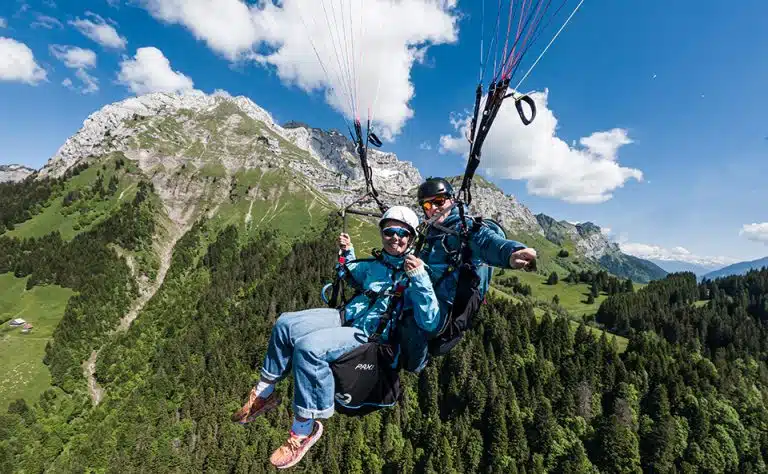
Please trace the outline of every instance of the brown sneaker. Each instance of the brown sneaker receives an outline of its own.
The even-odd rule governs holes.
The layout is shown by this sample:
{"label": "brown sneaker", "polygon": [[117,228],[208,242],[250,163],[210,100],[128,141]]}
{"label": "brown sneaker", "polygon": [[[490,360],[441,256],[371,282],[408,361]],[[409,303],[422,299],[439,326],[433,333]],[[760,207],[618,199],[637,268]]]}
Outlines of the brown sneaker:
{"label": "brown sneaker", "polygon": [[276,392],[273,392],[268,398],[262,398],[256,395],[256,391],[255,387],[250,391],[248,400],[238,411],[233,414],[231,418],[233,422],[241,423],[242,424],[250,422],[260,415],[265,413],[274,408],[280,403],[280,398],[277,397]]}
{"label": "brown sneaker", "polygon": [[309,436],[303,437],[296,436],[292,431],[285,444],[280,447],[271,455],[270,462],[279,469],[283,469],[291,467],[297,464],[322,435],[323,431],[323,426],[319,421],[315,421],[312,432]]}

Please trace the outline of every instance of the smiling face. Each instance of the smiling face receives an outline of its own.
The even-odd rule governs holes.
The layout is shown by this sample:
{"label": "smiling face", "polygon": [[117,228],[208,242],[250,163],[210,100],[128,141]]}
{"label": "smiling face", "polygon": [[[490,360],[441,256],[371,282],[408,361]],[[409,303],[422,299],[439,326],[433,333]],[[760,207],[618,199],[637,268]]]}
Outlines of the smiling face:
{"label": "smiling face", "polygon": [[[420,204],[425,213],[427,219],[431,219],[434,215],[451,207],[453,203],[453,201],[442,194],[437,196],[427,197],[422,200]],[[443,221],[447,217],[446,213],[437,220],[437,224]]]}
{"label": "smiling face", "polygon": [[407,226],[400,222],[395,220],[388,220],[382,223],[381,237],[383,250],[389,254],[395,256],[400,256],[407,250],[412,237],[410,231]]}

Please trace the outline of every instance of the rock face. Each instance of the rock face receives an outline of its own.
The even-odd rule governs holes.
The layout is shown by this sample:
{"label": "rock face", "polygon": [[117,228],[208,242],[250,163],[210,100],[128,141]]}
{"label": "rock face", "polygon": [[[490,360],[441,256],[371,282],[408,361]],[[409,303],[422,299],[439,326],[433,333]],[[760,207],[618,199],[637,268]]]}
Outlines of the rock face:
{"label": "rock face", "polygon": [[22,181],[35,172],[35,170],[25,166],[16,164],[12,164],[10,165],[0,165],[0,182],[17,182]]}
{"label": "rock face", "polygon": [[571,240],[579,251],[585,255],[592,258],[598,259],[604,255],[621,253],[618,244],[609,241],[602,231],[600,227],[590,222],[575,224],[565,221],[557,221],[551,217],[544,214],[537,214],[536,218],[547,239],[561,246],[567,240]]}
{"label": "rock face", "polygon": [[[104,107],[87,118],[79,131],[67,141],[40,171],[40,176],[58,177],[75,164],[115,152],[122,152],[146,171],[161,168],[167,173],[189,166],[199,169],[212,164],[223,166],[225,176],[242,169],[286,166],[301,175],[329,200],[337,205],[348,204],[365,193],[365,181],[354,143],[338,130],[327,131],[297,122],[278,125],[269,113],[245,97],[230,97],[197,93],[173,94],[155,93],[124,100]],[[423,178],[411,162],[399,160],[395,154],[383,152],[371,147],[367,158],[373,171],[374,184],[384,202],[410,206],[416,210],[415,193]],[[533,214],[513,197],[502,193],[499,189],[483,180],[476,180],[473,207],[476,211],[496,218],[508,229],[540,232]],[[154,182],[163,195],[164,182]]]}
{"label": "rock face", "polygon": [[[38,173],[40,177],[59,177],[76,164],[100,159],[104,155],[120,153],[137,164],[151,179],[171,218],[179,224],[186,223],[203,210],[197,208],[201,201],[207,200],[209,214],[215,212],[216,203],[225,199],[236,174],[248,170],[287,169],[325,199],[337,206],[345,206],[365,193],[365,183],[355,144],[341,132],[318,129],[299,122],[289,122],[281,126],[275,122],[270,114],[247,98],[194,92],[181,94],[156,93],[127,99],[104,107],[87,118],[78,132],[67,141]],[[496,219],[509,231],[543,235],[559,245],[568,238],[585,257],[600,259],[606,255],[622,256],[618,246],[608,241],[596,225],[589,223],[575,225],[557,221],[543,214],[535,215],[512,196],[505,194],[496,186],[477,175],[473,183],[472,213]],[[415,201],[416,190],[423,178],[411,162],[399,160],[396,155],[369,148],[368,160],[373,172],[374,185],[384,203],[410,206],[420,214]],[[210,179],[200,180],[199,174],[207,175]]]}

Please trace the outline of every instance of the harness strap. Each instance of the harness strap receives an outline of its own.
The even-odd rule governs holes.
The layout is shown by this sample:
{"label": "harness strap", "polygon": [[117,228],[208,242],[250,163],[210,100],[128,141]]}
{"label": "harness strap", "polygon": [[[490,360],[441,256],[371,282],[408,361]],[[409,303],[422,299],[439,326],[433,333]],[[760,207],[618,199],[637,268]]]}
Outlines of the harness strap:
{"label": "harness strap", "polygon": [[403,296],[404,292],[408,285],[408,284],[399,281],[395,288],[395,289],[386,311],[381,317],[377,328],[375,332],[369,336],[369,342],[379,342],[383,333],[395,314],[399,315],[402,307]]}
{"label": "harness strap", "polygon": [[[379,292],[364,289],[361,283],[354,278],[344,260],[340,257],[339,270],[334,286],[334,295],[344,294],[342,287],[343,283],[347,283],[356,291],[348,300],[344,299],[342,303],[337,306],[340,310],[349,301],[360,295],[365,295],[369,299],[368,310],[381,298],[385,296],[392,296],[387,309],[380,319],[377,329],[368,339],[372,342],[378,342],[386,328],[395,314],[399,314],[404,292],[411,280],[406,277],[407,284],[401,281],[396,282],[397,275],[402,269],[384,260],[381,252],[373,251],[374,258],[358,259],[354,262],[371,261],[378,261],[384,265],[392,271],[392,285],[383,287]],[[332,300],[328,303],[336,307],[336,300]]]}

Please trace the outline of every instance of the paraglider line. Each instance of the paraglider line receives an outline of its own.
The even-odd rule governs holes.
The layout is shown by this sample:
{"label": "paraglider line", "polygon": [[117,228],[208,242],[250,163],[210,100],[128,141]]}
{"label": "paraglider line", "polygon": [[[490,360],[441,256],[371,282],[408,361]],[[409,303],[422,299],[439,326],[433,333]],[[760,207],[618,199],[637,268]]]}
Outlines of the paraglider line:
{"label": "paraglider line", "polygon": [[[568,1],[569,0],[563,0],[563,1],[553,15],[550,16],[546,24],[542,27],[537,29],[533,39],[529,43],[526,47],[521,56],[524,56],[527,52],[533,45],[537,43],[541,35],[542,31],[546,30]],[[509,76],[510,78],[515,76],[516,73],[522,62],[518,62],[515,66],[514,70]]]}
{"label": "paraglider line", "polygon": [[579,4],[576,7],[568,18],[555,35],[549,43],[523,77],[518,83],[515,88],[515,90],[519,90],[519,88],[522,83],[528,76],[532,71],[560,34],[564,29],[581,6],[585,0],[580,0]]}

